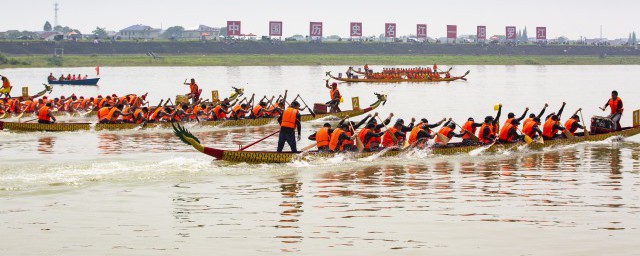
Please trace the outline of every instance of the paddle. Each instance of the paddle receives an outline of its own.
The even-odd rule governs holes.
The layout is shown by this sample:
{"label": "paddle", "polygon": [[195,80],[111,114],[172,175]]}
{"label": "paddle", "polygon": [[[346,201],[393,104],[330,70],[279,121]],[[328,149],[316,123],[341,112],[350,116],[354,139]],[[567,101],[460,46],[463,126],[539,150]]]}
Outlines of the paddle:
{"label": "paddle", "polygon": [[447,145],[451,139],[446,136],[442,134],[438,133],[436,133],[436,135],[439,141],[440,140],[439,144],[440,143],[442,145]]}
{"label": "paddle", "polygon": [[390,135],[394,143],[395,144],[396,144],[398,139],[397,138],[395,134],[390,132],[389,133],[389,129],[382,119],[378,116],[377,117],[381,122],[384,126],[387,131]]}
{"label": "paddle", "polygon": [[277,131],[272,133],[268,135],[263,138],[256,141],[250,144],[239,149],[239,151],[243,151],[252,146],[259,143],[272,136],[279,133],[281,131],[279,130]]}
{"label": "paddle", "polygon": [[527,144],[531,144],[533,141],[533,139],[529,136],[521,131],[517,126],[514,126],[520,133],[524,135],[524,140],[526,143]]}
{"label": "paddle", "polygon": [[354,134],[352,135],[355,136],[356,144],[357,149],[358,147],[358,152],[360,153],[364,151],[364,147],[363,143],[358,136],[357,137],[356,131],[353,126],[351,122],[349,122],[350,127]]}
{"label": "paddle", "polygon": [[587,128],[584,117],[583,116],[582,110],[580,110],[580,115],[582,124],[584,127],[584,135],[585,137],[589,137],[590,135],[590,133],[588,129]]}
{"label": "paddle", "polygon": [[475,143],[479,142],[479,138],[473,133],[472,132],[465,129],[464,129],[454,121],[452,121],[454,124],[462,130],[467,132],[467,133],[470,137]]}
{"label": "paddle", "polygon": [[313,148],[318,144],[314,143],[312,144],[311,144],[301,149],[303,150],[300,150],[304,153],[309,150]]}
{"label": "paddle", "polygon": [[33,118],[35,119],[31,119],[23,122],[24,123],[32,122],[33,121],[38,120],[38,118]]}
{"label": "paddle", "polygon": [[298,98],[305,104],[305,108],[307,108],[311,115],[312,115],[315,119],[316,115],[313,111],[314,110],[310,109],[302,97],[301,98],[299,94],[298,93],[297,98]]}

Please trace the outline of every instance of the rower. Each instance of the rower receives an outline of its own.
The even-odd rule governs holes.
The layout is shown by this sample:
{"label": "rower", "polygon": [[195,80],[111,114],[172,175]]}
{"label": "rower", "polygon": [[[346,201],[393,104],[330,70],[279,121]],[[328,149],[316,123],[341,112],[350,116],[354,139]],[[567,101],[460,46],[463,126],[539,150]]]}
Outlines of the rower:
{"label": "rower", "polygon": [[[368,151],[378,151],[379,148],[382,142],[381,136],[374,136],[365,143],[364,137],[366,137],[366,132],[361,131],[357,134],[365,146],[365,151],[369,145]],[[378,113],[375,113],[373,118],[367,123],[367,127],[372,126],[374,127],[370,130],[375,134],[382,133],[384,136],[384,132],[382,132],[382,128],[383,128],[391,122],[391,118],[394,116],[392,112],[381,124],[378,124],[376,118],[378,115]]]}
{"label": "rower", "polygon": [[350,129],[348,124],[344,123],[343,123],[331,133],[330,138],[329,146],[329,150],[332,152],[340,152],[351,149],[344,147],[347,145],[347,141],[351,140],[352,137],[347,134],[347,131]]}
{"label": "rower", "polygon": [[371,70],[370,72],[368,64],[365,64],[364,66],[364,70],[366,74],[371,73]]}
{"label": "rower", "polygon": [[194,78],[191,78],[190,83],[184,83],[185,85],[189,85],[190,92],[187,94],[185,95],[192,100],[192,104],[195,104],[196,102],[199,98],[199,89]]}
{"label": "rower", "polygon": [[51,72],[47,79],[49,81],[55,81],[56,79],[52,74]]}
{"label": "rower", "polygon": [[326,80],[326,85],[325,83],[326,88],[330,89],[330,101],[326,103],[329,106],[330,110],[329,112],[332,113],[340,112],[341,110],[340,111],[339,105],[342,99],[342,97],[339,90],[338,91],[337,83],[333,82],[330,86],[328,80]]}
{"label": "rower", "polygon": [[379,147],[379,143],[380,139],[385,133],[378,130],[376,133],[376,126],[377,126],[375,122],[368,122],[365,128],[358,133],[358,137],[362,142],[364,146],[364,151],[370,152],[373,151],[377,151]]}
{"label": "rower", "polygon": [[239,105],[237,104],[233,107],[230,115],[233,119],[237,120],[240,119],[244,119],[246,115],[247,111],[247,104],[244,103]]}
{"label": "rower", "polygon": [[281,126],[278,143],[277,150],[278,153],[282,152],[285,142],[289,145],[292,153],[297,153],[295,132],[297,129],[298,135],[298,140],[300,140],[301,132],[301,116],[299,110],[300,105],[297,101],[293,101],[289,107],[278,118],[278,122]]}
{"label": "rower", "polygon": [[51,108],[52,104],[50,103],[46,103],[46,105],[40,108],[38,112],[38,123],[44,124],[48,124],[55,123],[56,119],[53,115],[51,111]]}
{"label": "rower", "polygon": [[222,103],[213,108],[212,112],[213,112],[214,121],[215,120],[223,120],[227,118],[227,114],[231,113],[228,111],[229,105],[230,107],[229,103],[222,102]]}
{"label": "rower", "polygon": [[0,89],[0,95],[4,95],[8,98],[10,98],[10,92],[12,88],[12,87],[9,80],[6,76],[0,75],[0,79],[2,80],[2,86]]}
{"label": "rower", "polygon": [[508,118],[505,122],[504,125],[511,124],[514,119],[518,121],[518,123],[522,122],[522,120],[524,120],[529,109],[530,108],[526,107],[524,112],[519,118],[515,118],[515,114],[512,112],[508,113]]}
{"label": "rower", "polygon": [[[405,126],[403,119],[398,119],[392,128],[388,128],[388,129],[383,136],[382,143],[383,147],[391,147],[398,146],[403,147],[406,136],[406,132],[410,132],[413,128],[413,122],[415,122],[415,118],[413,118],[411,123],[409,127]],[[395,141],[391,134],[395,135]]]}
{"label": "rower", "polygon": [[109,103],[104,103],[104,105],[98,109],[97,114],[97,116],[99,123],[108,123],[109,121],[110,120],[106,118],[110,111]]}
{"label": "rower", "polygon": [[258,105],[254,106],[250,114],[250,117],[256,119],[256,118],[260,118],[272,112],[273,111],[268,110],[267,107],[267,103],[263,101],[260,101]]}
{"label": "rower", "polygon": [[325,123],[322,128],[321,128],[315,133],[309,136],[309,140],[317,141],[316,142],[316,146],[318,150],[318,152],[330,152],[329,146],[330,140],[330,135],[335,130],[331,129],[331,124],[327,123]]}
{"label": "rower", "polygon": [[462,130],[470,132],[463,135],[462,139],[462,143],[466,145],[470,145],[474,143],[474,142],[471,138],[471,134],[476,134],[476,130],[484,124],[480,123],[475,123],[474,119],[473,117],[469,117],[467,122],[463,123]]}
{"label": "rower", "polygon": [[494,128],[498,125],[497,124],[496,120],[495,122],[492,116],[487,116],[484,121],[481,127],[480,126],[479,137],[479,141],[484,144],[488,144],[492,143],[495,139],[495,132]]}
{"label": "rower", "polygon": [[119,116],[129,116],[133,114],[131,113],[124,113],[122,112],[123,108],[123,104],[119,104],[114,107],[112,107],[106,117],[103,118],[107,120],[107,123],[111,123],[112,124],[116,123]]}
{"label": "rower", "polygon": [[187,117],[190,115],[187,112],[189,105],[185,103],[184,103],[175,110],[172,114],[170,120],[179,122],[186,121],[187,121]]}
{"label": "rower", "polygon": [[614,125],[614,129],[617,131],[621,130],[620,120],[624,109],[622,100],[618,97],[618,93],[615,89],[611,94],[611,98],[605,103],[604,107],[599,108],[603,111],[605,111],[607,107],[610,107],[611,113],[607,116],[613,121]]}
{"label": "rower", "polygon": [[573,135],[575,135],[575,133],[578,128],[583,130],[586,128],[580,124],[580,119],[578,115],[577,114],[580,110],[581,112],[581,108],[580,108],[573,114],[571,118],[566,121],[564,125],[565,129],[567,129]]}
{"label": "rower", "polygon": [[148,122],[155,123],[153,122],[158,122],[168,116],[171,116],[170,112],[170,108],[165,106],[166,107],[158,106],[151,114],[148,119]]}
{"label": "rower", "polygon": [[511,123],[505,123],[500,132],[499,137],[499,142],[502,143],[509,143],[514,142],[524,137],[523,135],[519,135],[518,133],[518,129],[517,128],[520,123],[518,119],[513,119],[512,118]]}
{"label": "rower", "polygon": [[545,112],[547,107],[548,107],[548,103],[547,105],[546,102],[543,108],[540,113],[536,116],[534,113],[530,113],[528,118],[524,120],[523,125],[523,133],[524,131],[524,127],[528,125],[530,122],[534,121],[534,120],[537,116],[538,120],[540,120]]}
{"label": "rower", "polygon": [[146,116],[148,116],[149,111],[148,107],[142,107],[144,108],[139,108],[134,111],[133,114],[131,121],[136,124],[140,124],[147,121]]}
{"label": "rower", "polygon": [[[449,119],[445,124],[438,132],[439,134],[443,135],[449,139],[453,138],[454,137],[461,137],[465,134],[468,132],[464,131],[463,132],[459,134],[454,132],[454,131],[456,127],[454,123],[452,121],[450,117]],[[438,138],[436,137],[435,142],[439,143],[443,142]]]}
{"label": "rower", "polygon": [[531,138],[536,138],[542,135],[542,132],[539,127],[540,123],[540,118],[536,117],[534,117],[531,121],[527,122],[526,120],[522,130],[523,133]]}
{"label": "rower", "polygon": [[558,116],[554,114],[551,114],[547,120],[545,122],[543,128],[543,132],[542,134],[543,138],[549,140],[558,137],[557,131],[561,131],[566,129],[560,125],[559,124],[560,120]]}

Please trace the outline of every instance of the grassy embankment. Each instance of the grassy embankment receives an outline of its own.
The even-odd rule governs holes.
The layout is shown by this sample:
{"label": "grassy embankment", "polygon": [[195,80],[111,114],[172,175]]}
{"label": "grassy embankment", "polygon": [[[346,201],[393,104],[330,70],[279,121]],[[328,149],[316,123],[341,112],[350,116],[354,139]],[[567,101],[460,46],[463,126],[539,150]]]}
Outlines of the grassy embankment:
{"label": "grassy embankment", "polygon": [[362,65],[366,63],[373,65],[425,65],[436,63],[443,65],[640,65],[640,57],[634,56],[618,56],[602,58],[595,56],[512,56],[490,55],[475,56],[467,55],[458,56],[452,55],[341,55],[307,54],[292,54],[290,55],[174,55],[166,56],[156,59],[141,55],[67,55],[60,59],[55,59],[48,56],[11,56],[12,62],[0,63],[0,68],[57,67],[114,66],[261,66],[284,65]]}

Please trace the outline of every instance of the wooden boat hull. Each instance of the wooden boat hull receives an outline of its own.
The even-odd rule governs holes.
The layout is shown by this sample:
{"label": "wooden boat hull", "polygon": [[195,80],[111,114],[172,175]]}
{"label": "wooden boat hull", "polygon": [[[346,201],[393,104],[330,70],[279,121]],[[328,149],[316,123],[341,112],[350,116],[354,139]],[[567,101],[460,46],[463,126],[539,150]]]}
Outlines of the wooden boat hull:
{"label": "wooden boat hull", "polygon": [[[32,100],[40,97],[45,95],[47,93],[51,93],[52,91],[52,87],[48,85],[44,84],[42,85],[45,87],[44,90],[41,91],[34,95],[27,97]],[[19,99],[21,102],[27,100],[23,97],[21,96],[19,97],[11,97],[11,99]],[[4,98],[1,99],[4,100]]]}
{"label": "wooden boat hull", "polygon": [[[117,124],[76,123],[65,123],[43,124],[32,122],[27,123],[13,122],[6,122],[0,121],[0,130],[23,131],[48,131],[52,132],[90,130],[121,130],[147,128],[164,127],[166,128],[171,127],[171,123],[164,122],[156,123],[147,123],[144,127],[140,124],[131,124],[127,123]],[[256,119],[225,120],[213,121],[202,121],[198,123],[194,122],[184,123],[180,124],[192,124],[200,126],[229,127],[237,127],[260,126],[271,124],[276,124],[278,118],[260,118]],[[386,96],[382,95],[377,102],[366,108],[357,110],[342,111],[337,113],[317,114],[315,117],[309,114],[301,115],[302,121],[309,121],[331,116],[339,118],[358,116],[369,112],[379,107],[382,103],[386,102]]]}
{"label": "wooden boat hull", "polygon": [[61,81],[57,80],[47,81],[51,85],[69,85],[88,86],[97,86],[97,84],[100,78],[90,78],[92,79],[74,80],[65,80]]}
{"label": "wooden boat hull", "polygon": [[[350,68],[352,72],[361,75],[366,75],[367,73],[365,72],[356,70],[351,67],[352,68]],[[440,74],[445,74],[449,72],[454,68],[450,67],[447,71],[443,71],[437,72]],[[413,73],[416,74],[427,74],[427,72],[416,72],[418,73]],[[408,73],[404,72],[404,73],[400,73],[398,74],[405,75]],[[379,72],[373,72],[376,73],[381,73]]]}
{"label": "wooden boat hull", "polygon": [[325,74],[331,78],[335,80],[344,82],[353,83],[401,83],[405,82],[410,83],[425,83],[446,82],[450,82],[458,80],[466,80],[466,76],[468,75],[470,71],[467,71],[465,75],[457,77],[446,78],[434,79],[378,79],[356,78],[343,78],[335,77],[328,72]]}
{"label": "wooden boat hull", "polygon": [[[205,147],[203,153],[211,156],[217,159],[232,162],[261,163],[288,163],[297,160],[303,160],[308,157],[317,158],[328,158],[335,157],[335,154],[327,153],[310,152],[306,154],[293,153],[289,152],[283,153],[255,151],[242,151],[224,150]],[[564,139],[546,140],[543,144],[537,143],[533,143],[528,146],[530,149],[537,150],[547,147],[574,144],[589,141],[601,141],[614,136],[628,137],[636,135],[640,133],[640,125],[633,128],[627,128],[621,131],[587,136],[576,137],[573,139]],[[429,152],[435,155],[450,155],[464,153],[468,153],[482,147],[488,147],[488,145],[481,145],[465,146],[451,145],[453,146],[431,148]],[[378,157],[384,157],[395,156],[405,152],[401,150],[388,150],[379,152],[345,153],[350,157],[357,159],[371,157],[375,155]],[[499,152],[526,145],[523,141],[518,143],[500,144],[496,144],[486,149],[487,152]]]}

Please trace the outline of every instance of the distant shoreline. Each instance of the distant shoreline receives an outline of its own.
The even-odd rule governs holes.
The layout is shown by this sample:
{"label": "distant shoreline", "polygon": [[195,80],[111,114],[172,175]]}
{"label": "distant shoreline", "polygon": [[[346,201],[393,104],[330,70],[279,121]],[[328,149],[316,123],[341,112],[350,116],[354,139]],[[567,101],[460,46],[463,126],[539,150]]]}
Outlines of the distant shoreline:
{"label": "distant shoreline", "polygon": [[65,55],[60,59],[53,59],[50,55],[8,56],[10,59],[17,60],[19,64],[8,64],[0,65],[0,68],[30,68],[53,67],[82,67],[105,66],[117,67],[164,66],[282,66],[305,65],[341,65],[359,67],[365,64],[374,65],[409,65],[424,66],[436,63],[442,65],[640,65],[640,56],[611,56],[607,57],[589,56],[524,56],[502,55],[375,55],[297,54],[277,55],[271,54],[230,54],[226,55],[168,55],[155,59],[142,55]]}

